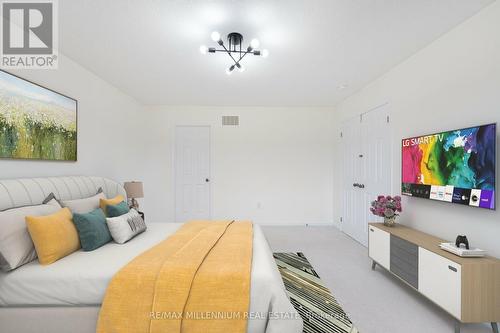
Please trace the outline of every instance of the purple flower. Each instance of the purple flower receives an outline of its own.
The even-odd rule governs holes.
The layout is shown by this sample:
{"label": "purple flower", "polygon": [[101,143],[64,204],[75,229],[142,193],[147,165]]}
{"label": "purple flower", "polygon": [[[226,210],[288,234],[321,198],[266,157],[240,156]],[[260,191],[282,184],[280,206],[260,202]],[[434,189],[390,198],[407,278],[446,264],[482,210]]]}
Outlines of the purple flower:
{"label": "purple flower", "polygon": [[379,195],[376,200],[370,202],[370,212],[377,216],[385,217],[389,217],[398,216],[397,212],[402,212],[402,204],[400,196],[396,196],[392,197],[391,195],[383,196],[385,195]]}

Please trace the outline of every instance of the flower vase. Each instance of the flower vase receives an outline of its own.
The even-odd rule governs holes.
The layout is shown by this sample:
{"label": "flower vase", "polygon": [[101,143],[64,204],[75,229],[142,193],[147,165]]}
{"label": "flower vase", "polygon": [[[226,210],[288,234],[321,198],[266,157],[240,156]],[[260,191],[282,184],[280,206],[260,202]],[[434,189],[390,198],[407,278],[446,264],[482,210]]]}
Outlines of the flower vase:
{"label": "flower vase", "polygon": [[390,227],[394,227],[396,224],[396,215],[395,215],[391,217],[384,217],[384,225]]}

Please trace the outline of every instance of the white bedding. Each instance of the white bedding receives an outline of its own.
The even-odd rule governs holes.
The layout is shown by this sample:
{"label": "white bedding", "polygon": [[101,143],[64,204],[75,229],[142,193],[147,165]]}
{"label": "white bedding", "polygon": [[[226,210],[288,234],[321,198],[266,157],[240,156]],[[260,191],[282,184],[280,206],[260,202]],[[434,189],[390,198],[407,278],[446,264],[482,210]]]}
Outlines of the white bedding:
{"label": "white bedding", "polygon": [[[69,306],[100,305],[104,297],[108,284],[116,272],[136,256],[163,240],[169,235],[175,232],[181,225],[172,223],[149,223],[147,231],[125,244],[110,243],[94,251],[88,252],[78,251],[48,266],[40,266],[37,260],[8,273],[0,272],[0,306],[5,307],[50,306]],[[271,333],[285,332],[289,333],[302,332],[302,322],[287,298],[281,278],[266,240],[259,226],[254,225],[254,237],[251,282],[250,312],[254,319],[248,321],[248,333],[262,332]],[[279,319],[266,320],[261,318],[270,311]]]}

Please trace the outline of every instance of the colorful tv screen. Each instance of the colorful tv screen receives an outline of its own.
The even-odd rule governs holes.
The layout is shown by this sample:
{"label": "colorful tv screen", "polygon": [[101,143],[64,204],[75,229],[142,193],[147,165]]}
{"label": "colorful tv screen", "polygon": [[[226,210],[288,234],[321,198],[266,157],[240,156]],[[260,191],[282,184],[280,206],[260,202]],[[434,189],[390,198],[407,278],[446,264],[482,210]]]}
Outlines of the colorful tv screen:
{"label": "colorful tv screen", "polygon": [[496,123],[480,126],[467,128],[410,138],[402,139],[402,194],[411,196],[495,210],[496,140]]}

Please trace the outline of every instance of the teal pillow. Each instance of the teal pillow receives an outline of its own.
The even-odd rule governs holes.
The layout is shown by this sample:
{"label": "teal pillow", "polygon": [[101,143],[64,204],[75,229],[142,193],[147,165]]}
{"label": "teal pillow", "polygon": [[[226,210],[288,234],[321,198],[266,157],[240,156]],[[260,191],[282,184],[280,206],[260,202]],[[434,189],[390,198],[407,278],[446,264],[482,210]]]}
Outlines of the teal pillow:
{"label": "teal pillow", "polygon": [[124,201],[123,201],[115,205],[107,205],[106,208],[106,214],[108,218],[120,216],[128,213],[129,212],[129,208],[126,202]]}
{"label": "teal pillow", "polygon": [[83,214],[73,213],[73,223],[75,224],[80,240],[83,251],[91,251],[96,249],[111,241],[111,236],[106,223],[106,218],[103,212],[99,207],[91,212]]}

